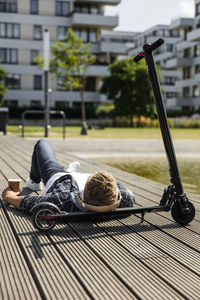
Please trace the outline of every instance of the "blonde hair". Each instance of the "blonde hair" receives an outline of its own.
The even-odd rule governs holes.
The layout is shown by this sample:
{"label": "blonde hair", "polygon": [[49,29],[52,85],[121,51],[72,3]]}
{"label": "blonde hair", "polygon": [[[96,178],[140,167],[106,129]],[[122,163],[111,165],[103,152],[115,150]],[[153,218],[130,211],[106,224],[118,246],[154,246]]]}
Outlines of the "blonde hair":
{"label": "blonde hair", "polygon": [[86,183],[84,191],[84,202],[90,205],[99,206],[111,205],[115,203],[118,199],[118,194],[119,192],[117,187],[115,178],[111,175],[106,172],[96,172],[89,177]]}

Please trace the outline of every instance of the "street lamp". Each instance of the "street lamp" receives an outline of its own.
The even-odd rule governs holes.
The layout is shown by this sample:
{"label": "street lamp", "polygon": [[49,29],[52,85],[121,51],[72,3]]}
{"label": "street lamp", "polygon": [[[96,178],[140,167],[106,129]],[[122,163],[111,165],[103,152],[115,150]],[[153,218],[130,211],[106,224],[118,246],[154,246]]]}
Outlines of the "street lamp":
{"label": "street lamp", "polygon": [[46,28],[44,31],[44,96],[45,112],[44,117],[45,115],[45,137],[48,137],[49,125],[49,111],[48,86],[48,81],[49,63],[49,52],[50,47],[49,38],[49,32]]}

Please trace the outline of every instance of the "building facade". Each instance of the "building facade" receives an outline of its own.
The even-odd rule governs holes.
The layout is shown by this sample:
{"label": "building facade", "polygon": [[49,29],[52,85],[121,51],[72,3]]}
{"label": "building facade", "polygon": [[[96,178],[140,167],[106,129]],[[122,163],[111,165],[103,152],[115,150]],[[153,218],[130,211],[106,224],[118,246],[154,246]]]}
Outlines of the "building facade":
{"label": "building facade", "polygon": [[157,25],[135,36],[135,45],[134,49],[129,50],[129,55],[134,56],[141,52],[142,48],[145,43],[152,43],[161,37],[165,40],[165,43],[154,51],[154,57],[156,64],[161,67],[161,83],[164,93],[164,98],[165,104],[167,108],[171,106],[171,100],[177,97],[175,85],[176,80],[180,77],[180,71],[176,67],[168,68],[167,70],[166,65],[167,61],[175,56],[176,56],[176,47],[177,43],[181,41],[181,36],[180,38],[179,30],[171,28],[170,25]]}
{"label": "building facade", "polygon": [[161,37],[165,39],[165,43],[154,52],[155,62],[161,66],[161,85],[164,91],[164,97],[165,105],[168,110],[185,110],[195,111],[200,109],[200,0],[195,0],[195,14],[194,18],[180,18],[173,20],[170,25],[157,25],[135,36],[135,47],[129,51],[129,55],[135,55],[141,51],[142,47],[145,43],[150,43]]}
{"label": "building facade", "polygon": [[186,110],[194,110],[192,111],[200,110],[200,0],[195,0],[195,14],[194,19],[179,19],[172,22],[171,27],[178,29],[180,33],[181,38],[181,42],[177,43],[177,57],[167,62],[167,67],[175,66],[180,73],[180,78],[175,82],[175,87],[177,91],[177,96],[173,103],[175,107]]}
{"label": "building facade", "polygon": [[[96,56],[96,63],[88,68],[88,76],[86,85],[85,98],[85,103],[98,103],[106,100],[104,96],[98,92],[102,76],[108,75],[108,64],[119,54],[124,54],[127,50],[122,41],[113,42],[105,38],[102,34],[102,30],[107,31],[113,30],[118,24],[118,16],[105,16],[104,9],[106,5],[118,5],[121,0],[19,0],[0,0],[0,56],[1,65],[7,72],[6,85],[8,89],[6,95],[6,102],[8,106],[31,107],[40,106],[44,104],[44,93],[43,89],[44,85],[43,70],[39,69],[34,60],[36,56],[43,55],[43,33],[46,28],[49,31],[51,44],[58,40],[63,40],[67,32],[67,28],[71,28],[77,36],[82,38],[83,41],[91,44],[91,50]],[[60,91],[60,78],[55,80],[49,79],[49,96],[51,108],[62,102],[66,103],[71,107],[80,105],[80,97],[79,92],[73,91]]]}

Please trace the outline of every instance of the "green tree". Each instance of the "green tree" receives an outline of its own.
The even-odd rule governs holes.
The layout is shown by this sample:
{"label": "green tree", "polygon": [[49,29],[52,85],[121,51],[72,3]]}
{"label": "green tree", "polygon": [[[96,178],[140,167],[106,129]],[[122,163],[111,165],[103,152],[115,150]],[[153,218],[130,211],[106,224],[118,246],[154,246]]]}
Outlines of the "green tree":
{"label": "green tree", "polygon": [[3,104],[5,96],[6,88],[4,84],[4,79],[6,75],[6,71],[1,67],[0,68],[0,108]]}
{"label": "green tree", "polygon": [[101,92],[107,95],[108,99],[114,100],[115,110],[115,115],[120,116],[124,116],[129,117],[132,125],[133,116],[137,116],[139,120],[141,116],[152,117],[155,113],[153,97],[149,81],[145,63],[144,61],[140,61],[139,63],[135,63],[132,58],[126,58],[122,60],[117,60],[109,66],[110,72],[110,76],[103,78],[103,82]]}
{"label": "green tree", "polygon": [[[90,45],[83,43],[82,39],[76,36],[71,29],[68,29],[68,35],[63,42],[58,40],[55,44],[52,45],[52,57],[50,60],[50,73],[54,74],[54,76],[58,76],[62,78],[62,84],[61,88],[64,90],[80,90],[82,122],[85,123],[86,121],[86,116],[84,96],[85,85],[87,76],[87,70],[88,66],[94,63],[96,59],[95,55],[92,55],[90,49]],[[41,67],[43,64],[43,58],[39,57],[37,60],[38,63]],[[82,129],[83,134],[87,133]]]}

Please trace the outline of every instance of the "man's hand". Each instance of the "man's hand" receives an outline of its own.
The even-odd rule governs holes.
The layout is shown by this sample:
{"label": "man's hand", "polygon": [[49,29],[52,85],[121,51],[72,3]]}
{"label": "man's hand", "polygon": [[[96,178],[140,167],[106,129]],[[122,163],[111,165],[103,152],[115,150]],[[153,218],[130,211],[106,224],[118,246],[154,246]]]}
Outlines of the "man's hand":
{"label": "man's hand", "polygon": [[3,190],[2,195],[2,199],[12,205],[17,208],[19,208],[21,201],[24,197],[25,196],[19,196],[20,192],[15,192],[11,189],[8,186],[7,188]]}

